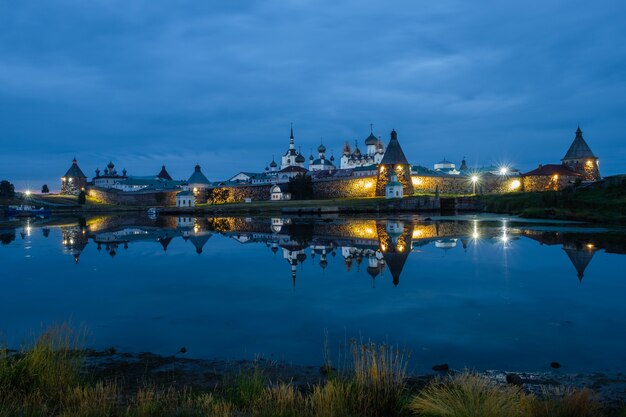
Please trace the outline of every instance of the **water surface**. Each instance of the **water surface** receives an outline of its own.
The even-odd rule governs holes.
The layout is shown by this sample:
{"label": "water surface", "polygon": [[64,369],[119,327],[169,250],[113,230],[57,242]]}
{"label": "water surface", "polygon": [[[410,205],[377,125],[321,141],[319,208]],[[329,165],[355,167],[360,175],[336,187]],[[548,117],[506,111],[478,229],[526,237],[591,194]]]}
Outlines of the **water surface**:
{"label": "water surface", "polygon": [[564,371],[626,371],[626,302],[626,238],[619,232],[581,226],[533,223],[529,225],[494,219],[429,221],[416,217],[345,219],[249,218],[105,217],[86,219],[69,218],[26,221],[1,227],[0,328],[4,342],[13,348],[51,324],[69,321],[89,327],[88,346],[99,349],[115,346],[120,351],[174,354],[184,345],[192,357],[234,359],[263,357],[313,366],[322,362],[325,332],[334,354],[345,339],[361,337],[403,345],[412,351],[412,367],[419,371],[444,362],[455,368],[537,371],[548,369],[551,361],[561,362]]}

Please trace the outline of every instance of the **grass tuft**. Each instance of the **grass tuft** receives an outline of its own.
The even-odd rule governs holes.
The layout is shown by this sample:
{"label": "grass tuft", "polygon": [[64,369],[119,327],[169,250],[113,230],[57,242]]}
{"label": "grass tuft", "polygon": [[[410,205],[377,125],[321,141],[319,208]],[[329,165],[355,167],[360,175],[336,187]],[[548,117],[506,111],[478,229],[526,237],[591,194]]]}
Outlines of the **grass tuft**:
{"label": "grass tuft", "polygon": [[422,391],[410,402],[409,408],[419,416],[441,417],[523,417],[529,415],[531,400],[519,388],[510,386],[500,387],[486,378],[467,372],[443,381],[439,380],[432,383]]}
{"label": "grass tuft", "polygon": [[543,400],[534,402],[532,415],[535,417],[598,417],[603,415],[603,406],[589,389],[576,390],[569,388],[562,388],[560,387],[550,392],[546,391],[543,395]]}

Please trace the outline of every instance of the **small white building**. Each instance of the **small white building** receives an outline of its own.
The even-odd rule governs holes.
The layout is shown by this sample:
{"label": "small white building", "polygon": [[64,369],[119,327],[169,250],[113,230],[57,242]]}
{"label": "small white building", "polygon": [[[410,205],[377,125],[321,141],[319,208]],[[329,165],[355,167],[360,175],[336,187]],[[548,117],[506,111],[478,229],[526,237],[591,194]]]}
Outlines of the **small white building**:
{"label": "small white building", "polygon": [[176,207],[182,207],[180,208],[189,207],[195,207],[195,196],[193,192],[188,190],[186,190],[178,193],[177,192],[176,199]]}
{"label": "small white building", "polygon": [[403,198],[403,186],[398,180],[397,176],[394,172],[391,176],[390,180],[385,187],[386,192],[385,195],[387,199],[396,198]]}
{"label": "small white building", "polygon": [[452,162],[448,161],[444,158],[443,160],[435,164],[434,165],[434,170],[440,172],[451,175],[459,175],[460,171],[456,169],[456,165]]}
{"label": "small white building", "polygon": [[271,201],[282,201],[291,200],[291,192],[290,194],[287,189],[289,185],[285,184],[274,184],[270,189],[270,197]]}

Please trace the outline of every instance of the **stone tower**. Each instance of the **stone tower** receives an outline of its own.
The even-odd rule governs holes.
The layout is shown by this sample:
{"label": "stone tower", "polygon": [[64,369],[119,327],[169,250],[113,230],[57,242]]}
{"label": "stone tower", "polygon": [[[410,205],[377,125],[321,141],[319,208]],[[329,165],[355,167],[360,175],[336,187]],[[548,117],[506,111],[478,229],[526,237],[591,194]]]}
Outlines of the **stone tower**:
{"label": "stone tower", "polygon": [[67,171],[65,175],[60,179],[62,180],[61,187],[61,194],[72,195],[77,195],[86,188],[87,177],[83,172],[78,165],[76,158],[74,158],[71,166]]}
{"label": "stone tower", "polygon": [[390,180],[392,172],[396,174],[398,181],[403,185],[403,195],[408,196],[413,195],[414,189],[411,178],[411,167],[398,141],[396,131],[393,129],[390,135],[390,140],[383,157],[378,167],[378,174],[376,188],[376,196],[385,196],[385,187]]}
{"label": "stone tower", "polygon": [[581,174],[584,180],[589,181],[595,181],[600,179],[599,165],[599,161],[590,148],[584,139],[580,127],[578,127],[573,141],[565,156],[562,160],[562,164],[577,173]]}

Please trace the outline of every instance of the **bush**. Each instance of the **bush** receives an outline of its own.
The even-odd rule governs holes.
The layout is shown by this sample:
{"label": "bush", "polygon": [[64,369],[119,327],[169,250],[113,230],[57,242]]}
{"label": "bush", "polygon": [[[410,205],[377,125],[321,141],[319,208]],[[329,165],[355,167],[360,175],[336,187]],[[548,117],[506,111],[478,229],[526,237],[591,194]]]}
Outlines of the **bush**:
{"label": "bush", "polygon": [[467,372],[451,378],[447,381],[435,381],[428,386],[411,401],[409,408],[417,414],[422,416],[443,417],[524,417],[529,415],[531,400],[517,387],[500,387],[486,378]]}
{"label": "bush", "polygon": [[42,187],[41,192],[42,194],[46,194],[50,192],[47,184],[44,184]]}

